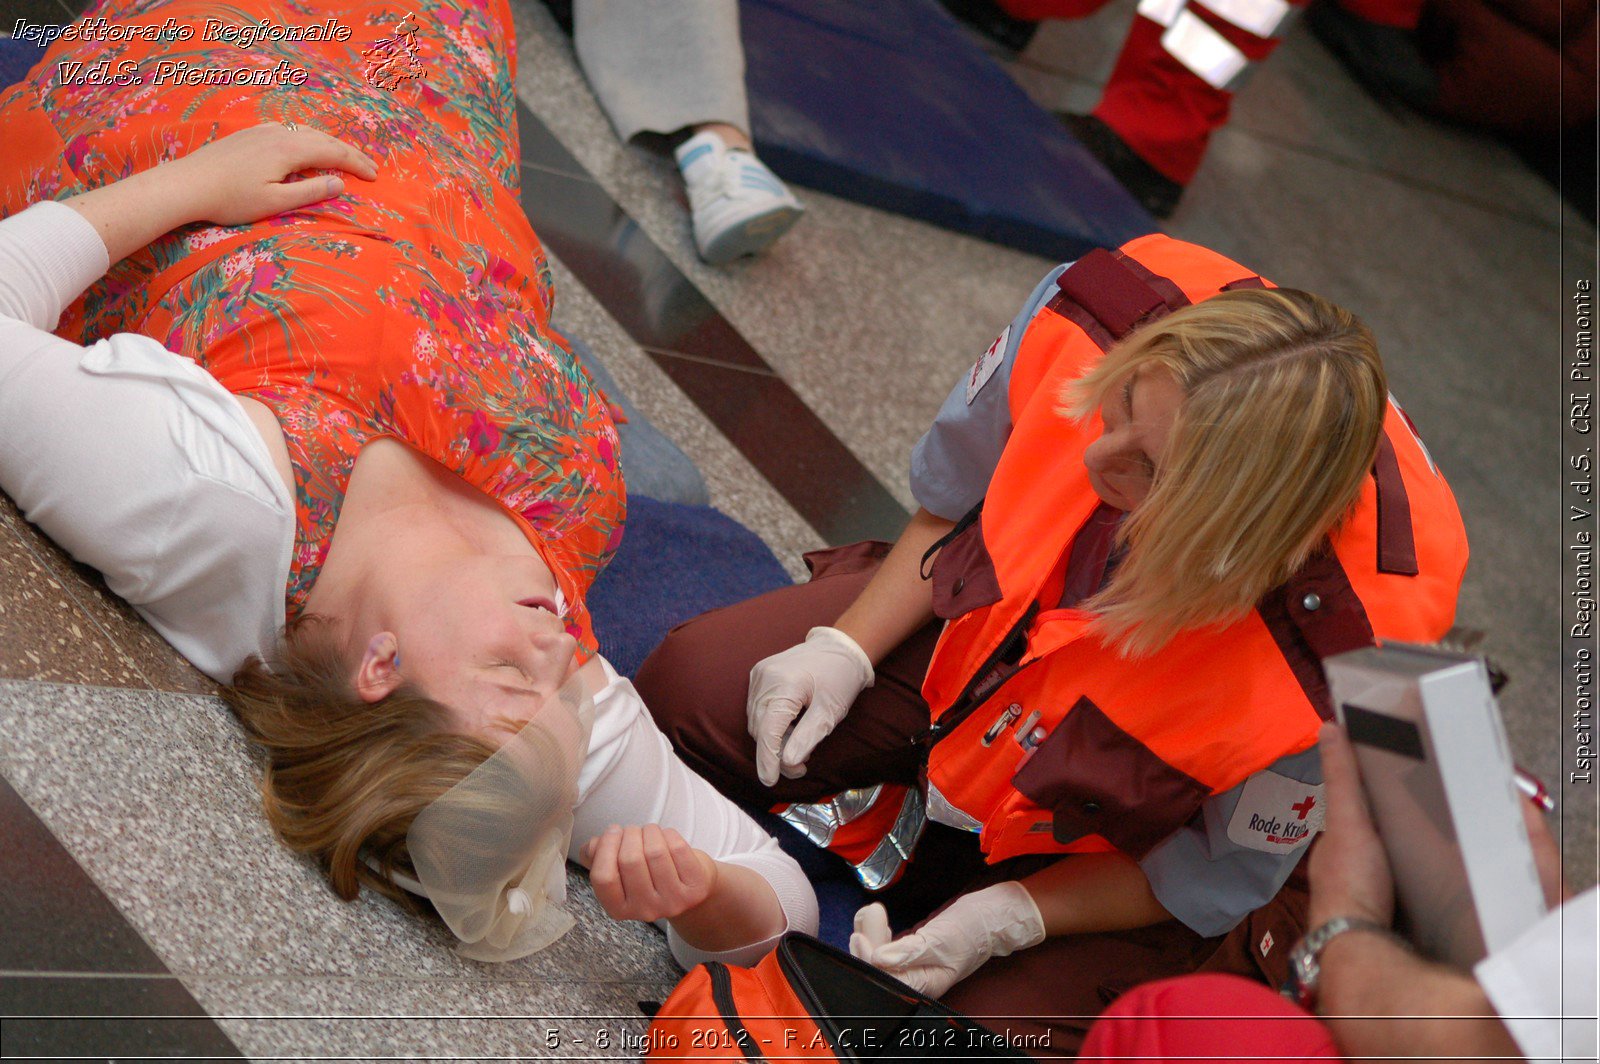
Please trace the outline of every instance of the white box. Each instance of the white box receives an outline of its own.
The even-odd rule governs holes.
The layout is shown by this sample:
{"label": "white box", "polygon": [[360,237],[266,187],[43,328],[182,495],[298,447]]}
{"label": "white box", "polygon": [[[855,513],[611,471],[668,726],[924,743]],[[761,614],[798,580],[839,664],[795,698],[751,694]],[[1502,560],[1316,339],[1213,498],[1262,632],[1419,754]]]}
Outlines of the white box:
{"label": "white box", "polygon": [[1423,647],[1393,643],[1337,655],[1324,662],[1335,710],[1352,741],[1370,808],[1394,870],[1400,911],[1399,927],[1425,955],[1465,967],[1506,946],[1544,914],[1546,907],[1520,806],[1512,759],[1485,667],[1479,658]]}

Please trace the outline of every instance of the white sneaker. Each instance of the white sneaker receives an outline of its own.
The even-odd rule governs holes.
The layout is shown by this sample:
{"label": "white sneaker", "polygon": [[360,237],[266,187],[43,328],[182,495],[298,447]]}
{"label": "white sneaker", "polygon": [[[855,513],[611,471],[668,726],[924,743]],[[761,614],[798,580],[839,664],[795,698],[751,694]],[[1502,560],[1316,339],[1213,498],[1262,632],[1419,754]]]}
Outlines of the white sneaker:
{"label": "white sneaker", "polygon": [[705,130],[679,145],[674,155],[687,185],[695,241],[702,259],[712,265],[726,264],[741,256],[760,253],[793,225],[804,209],[777,177],[749,151],[728,148],[716,133]]}

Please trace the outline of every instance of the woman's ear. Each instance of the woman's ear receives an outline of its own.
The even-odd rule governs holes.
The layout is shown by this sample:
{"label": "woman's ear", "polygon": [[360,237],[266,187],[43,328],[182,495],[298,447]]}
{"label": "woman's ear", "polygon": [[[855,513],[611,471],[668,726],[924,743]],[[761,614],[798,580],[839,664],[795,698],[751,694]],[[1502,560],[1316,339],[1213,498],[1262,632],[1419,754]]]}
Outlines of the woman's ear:
{"label": "woman's ear", "polygon": [[365,702],[374,703],[382,700],[396,691],[403,681],[398,671],[399,653],[397,637],[391,632],[381,632],[372,637],[365,649],[355,682],[357,694]]}

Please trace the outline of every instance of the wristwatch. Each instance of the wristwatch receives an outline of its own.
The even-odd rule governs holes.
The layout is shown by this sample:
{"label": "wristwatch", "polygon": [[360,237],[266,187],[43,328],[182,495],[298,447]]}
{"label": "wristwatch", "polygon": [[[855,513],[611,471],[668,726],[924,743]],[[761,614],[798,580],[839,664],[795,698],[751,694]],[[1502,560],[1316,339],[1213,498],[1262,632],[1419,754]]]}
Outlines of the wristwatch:
{"label": "wristwatch", "polygon": [[1283,995],[1309,1011],[1314,1011],[1321,972],[1320,957],[1322,952],[1335,937],[1348,931],[1364,931],[1376,933],[1395,941],[1400,941],[1389,928],[1365,919],[1341,916],[1332,918],[1306,934],[1291,951],[1288,958],[1289,968],[1287,980],[1281,991]]}

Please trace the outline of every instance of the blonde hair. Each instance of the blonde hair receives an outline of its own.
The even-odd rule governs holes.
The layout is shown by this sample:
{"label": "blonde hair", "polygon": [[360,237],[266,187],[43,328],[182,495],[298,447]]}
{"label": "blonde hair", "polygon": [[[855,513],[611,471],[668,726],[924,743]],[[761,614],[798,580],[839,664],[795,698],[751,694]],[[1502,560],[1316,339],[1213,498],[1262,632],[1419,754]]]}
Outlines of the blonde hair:
{"label": "blonde hair", "polygon": [[[353,671],[314,618],[304,618],[289,628],[269,661],[252,657],[221,693],[267,760],[260,790],[267,819],[284,845],[317,858],[337,896],[352,901],[364,885],[414,909],[421,907],[390,880],[393,871],[414,875],[406,845],[406,834],[418,814],[494,754],[494,749],[478,739],[446,731],[447,709],[408,685],[371,704],[359,698],[349,677]],[[363,851],[374,859],[376,870],[363,861]]]}
{"label": "blonde hair", "polygon": [[1184,394],[1147,497],[1124,520],[1117,536],[1126,553],[1108,585],[1083,605],[1095,612],[1101,636],[1128,657],[1152,653],[1185,629],[1239,621],[1269,592],[1301,568],[1355,502],[1375,455],[1387,406],[1387,380],[1370,330],[1347,310],[1314,295],[1289,288],[1224,292],[1137,329],[1062,392],[1063,414],[1085,419],[1132,376],[1156,367],[1170,372]]}

